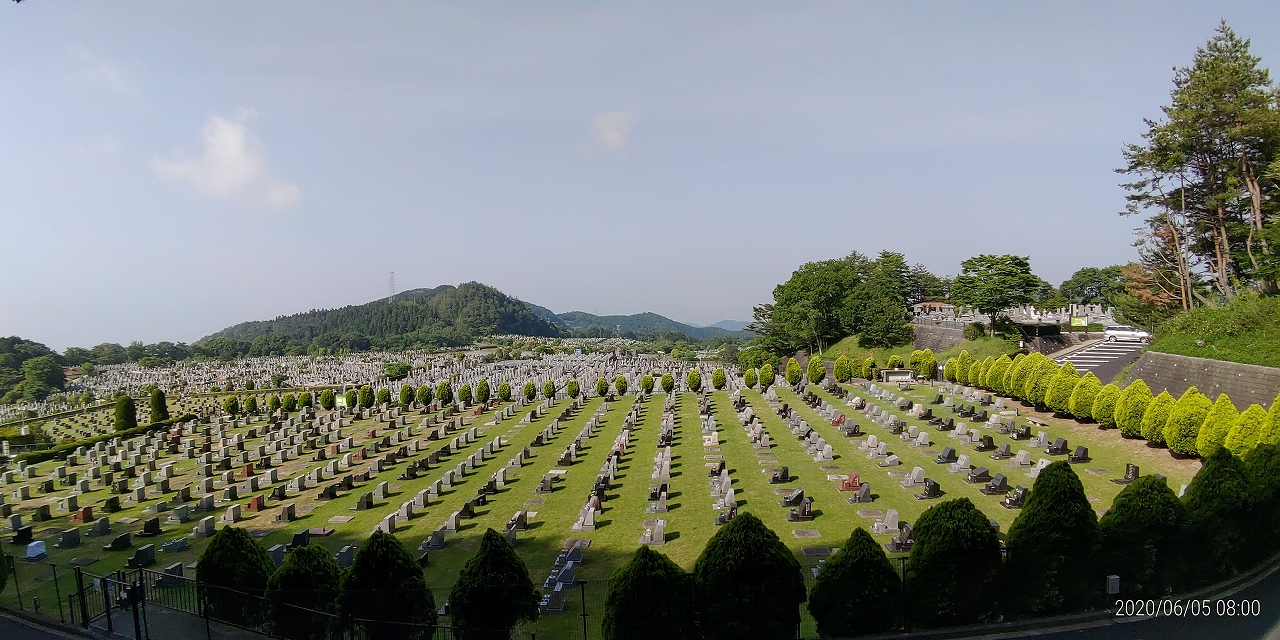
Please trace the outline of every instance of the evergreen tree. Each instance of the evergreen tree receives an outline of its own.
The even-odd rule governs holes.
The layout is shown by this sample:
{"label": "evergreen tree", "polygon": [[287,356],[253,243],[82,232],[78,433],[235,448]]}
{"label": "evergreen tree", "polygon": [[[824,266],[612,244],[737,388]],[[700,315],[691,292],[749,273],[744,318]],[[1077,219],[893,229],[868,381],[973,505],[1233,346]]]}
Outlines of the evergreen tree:
{"label": "evergreen tree", "polygon": [[491,390],[487,379],[482,379],[476,384],[475,395],[476,404],[487,405],[491,395]]}
{"label": "evergreen tree", "polygon": [[1091,421],[1093,417],[1093,406],[1103,386],[1100,380],[1091,372],[1087,372],[1077,383],[1070,396],[1067,409],[1076,419],[1083,422]]}
{"label": "evergreen tree", "polygon": [[[131,430],[137,427],[136,406],[132,398],[126,395],[121,395],[116,401],[114,409],[113,423],[115,431],[120,432]],[[234,413],[229,410],[227,412],[234,416]],[[234,401],[234,396],[227,399]]]}
{"label": "evergreen tree", "polygon": [[1080,379],[1078,374],[1071,362],[1067,361],[1063,363],[1059,371],[1050,382],[1045,394],[1045,405],[1051,409],[1057,414],[1065,414],[1069,412],[1070,397]]}
{"label": "evergreen tree", "polygon": [[809,594],[807,607],[817,624],[818,633],[823,637],[844,637],[888,631],[893,622],[901,591],[901,581],[896,571],[890,564],[884,550],[865,529],[857,527],[836,554],[823,565]]}
{"label": "evergreen tree", "polygon": [[995,360],[986,374],[985,386],[996,394],[1005,394],[1006,392],[1004,381],[1013,361],[1008,355],[1002,355],[1000,358]]}
{"label": "evergreen tree", "polygon": [[1025,399],[1039,407],[1045,407],[1049,388],[1061,369],[1053,360],[1043,356],[1037,367],[1037,371],[1034,378],[1029,381],[1028,397]]}
{"label": "evergreen tree", "polygon": [[712,385],[717,390],[723,390],[727,383],[727,378],[723,368],[717,368],[713,371],[712,378]]}
{"label": "evergreen tree", "polygon": [[641,378],[641,390],[647,395],[652,394],[654,387],[654,379],[652,375],[647,374]]}
{"label": "evergreen tree", "polygon": [[1239,417],[1239,412],[1226,394],[1220,394],[1205,418],[1196,440],[1196,451],[1203,458],[1207,458],[1218,449],[1222,447],[1231,429]]}
{"label": "evergreen tree", "polygon": [[470,384],[462,384],[457,391],[457,400],[465,405],[469,405],[473,399],[472,390]]}
{"label": "evergreen tree", "polygon": [[435,392],[435,397],[439,404],[444,405],[452,404],[454,397],[453,390],[448,380],[443,380],[438,385]]}
{"label": "evergreen tree", "polygon": [[674,388],[675,384],[674,377],[669,372],[663,374],[661,378],[661,387],[665,393],[670,394]]}
{"label": "evergreen tree", "polygon": [[352,389],[347,391],[344,395],[345,406],[351,409],[356,409],[358,402],[358,395],[356,389]]}
{"label": "evergreen tree", "polygon": [[1163,391],[1148,403],[1140,424],[1140,434],[1154,446],[1166,446],[1165,435],[1165,426],[1176,401],[1167,391]]}
{"label": "evergreen tree", "polygon": [[627,390],[627,381],[625,377],[619,374],[614,381],[614,387],[618,394],[620,396],[625,394]]}
{"label": "evergreen tree", "polygon": [[1121,594],[1126,597],[1161,598],[1180,585],[1185,571],[1184,544],[1186,509],[1161,476],[1147,475],[1139,478],[1121,491],[1099,523],[1099,533],[1107,570],[1121,577]]}
{"label": "evergreen tree", "polygon": [[401,386],[398,396],[399,403],[401,407],[407,409],[413,404],[415,397],[415,388],[410,384],[406,383]]}
{"label": "evergreen tree", "polygon": [[524,390],[524,394],[528,402],[532,402],[536,397],[536,384],[532,381],[528,381],[525,385]]}
{"label": "evergreen tree", "polygon": [[802,379],[802,371],[798,363],[795,358],[789,358],[786,364],[784,377],[790,386],[795,387]]}
{"label": "evergreen tree", "polygon": [[903,602],[929,603],[927,607],[906,606],[904,612],[914,623],[924,627],[940,627],[976,623],[994,619],[997,613],[997,591],[1001,562],[1001,554],[998,536],[988,520],[966,497],[937,504],[921,515],[912,532],[915,540],[907,562]]}
{"label": "evergreen tree", "polygon": [[282,407],[286,413],[292,413],[298,409],[298,405],[297,398],[291,393],[287,393],[282,400]]}
{"label": "evergreen tree", "polygon": [[700,391],[702,382],[701,375],[698,369],[694,368],[689,371],[686,377],[687,388],[691,391],[696,392]]}
{"label": "evergreen tree", "polygon": [[743,383],[748,388],[754,388],[758,381],[756,370],[753,368],[747,368],[743,375]]}
{"label": "evergreen tree", "polygon": [[255,626],[261,622],[263,614],[262,598],[275,567],[267,553],[245,529],[226,526],[216,532],[198,559],[196,569],[196,580],[200,583],[207,602],[207,610],[212,618],[241,626]]}
{"label": "evergreen tree", "polygon": [[247,391],[251,391],[255,390],[255,385],[254,380],[250,379],[245,382],[244,389]]}
{"label": "evergreen tree", "polygon": [[836,360],[834,365],[833,374],[837,382],[842,383],[848,382],[852,377],[852,366],[848,357],[842,354]]}
{"label": "evergreen tree", "polygon": [[572,399],[576,399],[580,392],[580,387],[578,382],[575,377],[574,379],[570,379],[566,386],[565,391],[568,396]]}
{"label": "evergreen tree", "polygon": [[606,397],[609,393],[609,382],[603,377],[599,377],[595,385],[596,395],[599,397]]}
{"label": "evergreen tree", "polygon": [[701,637],[697,632],[691,576],[664,555],[647,546],[640,546],[628,562],[617,569],[609,580],[602,629],[605,640],[648,640],[655,638],[674,640],[696,640]]}
{"label": "evergreen tree", "polygon": [[429,384],[423,384],[416,389],[416,399],[419,405],[426,407],[430,405],[434,397],[434,392],[432,388]]}
{"label": "evergreen tree", "polygon": [[[240,414],[240,404],[238,398],[234,396],[228,396],[224,399],[223,406],[224,411],[233,418]],[[119,409],[119,404],[117,404],[117,409]],[[116,425],[120,425],[118,421]]]}
{"label": "evergreen tree", "polygon": [[937,359],[935,354],[931,349],[927,348],[922,351],[922,358],[919,372],[924,378],[933,379],[937,376]]}
{"label": "evergreen tree", "polygon": [[706,544],[694,567],[695,598],[700,607],[700,617],[704,640],[737,640],[744,638],[763,640],[789,640],[795,637],[800,618],[799,605],[807,598],[798,561],[778,536],[751,513],[741,513],[717,531]]}
{"label": "evergreen tree", "polygon": [[1102,596],[1102,573],[1095,560],[1100,549],[1097,517],[1085,494],[1081,481],[1066,460],[1051,464],[1040,472],[1022,509],[1007,533],[1008,560],[1006,567],[1013,604],[1017,610],[1030,614],[1042,615],[1077,611],[1098,603]]}
{"label": "evergreen tree", "polygon": [[824,364],[820,357],[814,356],[809,359],[806,373],[806,377],[809,382],[815,384],[820,383],[825,377],[826,372]]}
{"label": "evergreen tree", "polygon": [[967,383],[969,370],[972,363],[972,358],[967,350],[962,350],[960,354],[955,359],[955,381],[963,384]]}
{"label": "evergreen tree", "polygon": [[[1101,388],[1094,400],[1091,413],[1094,421],[1098,423],[1100,429],[1108,429],[1116,427],[1116,408],[1122,391],[1114,384],[1107,384]],[[1139,422],[1139,436],[1140,434],[1140,420]]]}
{"label": "evergreen tree", "polygon": [[244,406],[244,410],[247,415],[254,415],[258,414],[258,405],[256,396],[252,395],[249,395],[246,400]]}
{"label": "evergreen tree", "polygon": [[766,363],[759,368],[759,379],[760,391],[763,393],[774,384],[775,374],[772,364]]}
{"label": "evergreen tree", "polygon": [[551,380],[548,380],[544,383],[542,391],[544,398],[549,399],[554,399],[556,391],[555,383]]}
{"label": "evergreen tree", "polygon": [[359,405],[361,409],[368,409],[374,406],[375,402],[375,393],[370,385],[364,385],[359,388]]}
{"label": "evergreen tree", "polygon": [[332,389],[325,389],[321,391],[319,401],[322,408],[326,410],[333,410],[336,405],[336,400],[335,395]]}
{"label": "evergreen tree", "polygon": [[1258,438],[1259,444],[1273,444],[1280,445],[1280,394],[1273,401],[1269,410],[1267,419]]}
{"label": "evergreen tree", "polygon": [[1019,354],[1014,359],[1009,371],[1006,375],[1005,391],[1011,398],[1022,398],[1025,394],[1025,385],[1027,379],[1034,368],[1035,361],[1032,357],[1025,354]]}
{"label": "evergreen tree", "polygon": [[1186,506],[1190,539],[1195,541],[1195,551],[1189,555],[1192,587],[1216,582],[1225,579],[1246,568],[1253,551],[1248,545],[1248,530],[1258,524],[1259,519],[1252,496],[1249,478],[1243,463],[1226,449],[1219,447],[1204,463],[1187,488],[1183,501]]}
{"label": "evergreen tree", "polygon": [[504,381],[505,382],[500,383],[497,390],[497,396],[500,402],[507,403],[511,401],[512,393],[510,384]]}
{"label": "evergreen tree", "polygon": [[[1114,416],[1114,420],[1122,436],[1130,438],[1142,437],[1152,440],[1144,428],[1144,417],[1148,406],[1153,400],[1151,391],[1144,381],[1139,379],[1131,383],[1120,394],[1117,400]],[[1157,439],[1162,443],[1162,436]],[[1163,430],[1163,422],[1159,428]]]}
{"label": "evergreen tree", "polygon": [[[272,393],[267,400],[267,409],[269,414],[273,414],[278,410],[279,410],[282,404],[278,395]],[[330,398],[332,398],[332,394],[330,391]],[[323,394],[322,392],[322,405],[323,403]]]}
{"label": "evergreen tree", "polygon": [[526,566],[504,537],[489,527],[480,541],[479,549],[465,564],[460,572],[449,597],[449,610],[458,640],[507,640],[517,623],[537,620],[540,594],[531,580]]}
{"label": "evergreen tree", "polygon": [[1237,418],[1226,438],[1224,445],[1235,455],[1242,458],[1255,447],[1259,444],[1258,440],[1267,419],[1267,411],[1257,404],[1252,404]]}
{"label": "evergreen tree", "polygon": [[[331,552],[316,543],[305,547],[292,549],[286,556],[283,563],[268,579],[266,593],[268,616],[272,630],[278,636],[292,640],[327,640],[331,629],[336,627],[337,601],[340,585],[341,570]],[[333,615],[329,617],[313,614],[317,611]]]}
{"label": "evergreen tree", "polygon": [[[1280,446],[1266,443],[1261,443],[1249,450],[1244,459],[1246,473],[1252,488],[1251,504],[1255,517],[1247,530],[1251,535],[1251,545],[1255,552],[1255,557],[1264,557],[1275,552],[1280,545]],[[1250,413],[1252,407],[1241,415]]]}
{"label": "evergreen tree", "polygon": [[312,407],[313,403],[312,394],[308,391],[303,391],[298,397],[298,406],[308,408]]}
{"label": "evergreen tree", "polygon": [[1193,386],[1187,389],[1174,405],[1170,413],[1164,429],[1165,440],[1170,451],[1182,455],[1197,455],[1196,446],[1201,427],[1212,407],[1212,402]]}
{"label": "evergreen tree", "polygon": [[376,393],[376,404],[379,406],[385,406],[391,404],[391,394],[389,389],[385,387],[380,387]]}
{"label": "evergreen tree", "polygon": [[342,575],[339,607],[345,619],[362,628],[368,640],[431,639],[437,619],[437,608],[432,592],[426,585],[420,566],[394,535],[375,530],[355,554],[352,565]]}
{"label": "evergreen tree", "polygon": [[164,392],[158,388],[152,390],[150,397],[150,422],[154,424],[168,420],[170,416],[167,404],[167,400]]}
{"label": "evergreen tree", "polygon": [[887,362],[886,368],[895,369],[903,368],[905,364],[900,356],[896,354],[891,354]]}

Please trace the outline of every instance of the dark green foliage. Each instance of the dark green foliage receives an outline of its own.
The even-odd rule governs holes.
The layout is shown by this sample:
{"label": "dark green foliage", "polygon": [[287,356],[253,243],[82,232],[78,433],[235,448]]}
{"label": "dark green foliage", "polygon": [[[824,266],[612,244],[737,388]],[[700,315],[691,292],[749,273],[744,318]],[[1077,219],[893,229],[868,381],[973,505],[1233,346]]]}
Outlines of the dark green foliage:
{"label": "dark green foliage", "polygon": [[1259,557],[1264,557],[1280,548],[1280,446],[1273,444],[1263,443],[1248,451],[1244,459],[1247,476],[1252,484],[1252,496],[1253,508],[1256,518],[1249,530]]}
{"label": "dark green foliage", "polygon": [[641,389],[645,395],[652,394],[654,387],[654,379],[652,375],[647,374],[641,378]]}
{"label": "dark green foliage", "polygon": [[390,404],[391,398],[390,390],[385,387],[380,387],[376,393],[376,404],[380,406]]}
{"label": "dark green foliage", "polygon": [[626,392],[628,387],[626,377],[620,375],[615,378],[614,383],[614,387],[619,395],[624,395]]}
{"label": "dark green foliage", "polygon": [[476,386],[474,395],[477,403],[483,405],[487,404],[491,396],[491,389],[487,379],[481,379]]}
{"label": "dark green foliage", "polygon": [[519,622],[537,620],[540,594],[530,579],[526,566],[503,536],[491,528],[486,530],[480,542],[479,548],[463,567],[449,597],[449,610],[458,640],[506,640]]}
{"label": "dark green foliage", "polygon": [[1255,554],[1248,544],[1250,529],[1258,524],[1259,514],[1254,511],[1254,493],[1251,489],[1245,465],[1225,448],[1220,448],[1203,462],[1203,466],[1189,484],[1183,501],[1186,506],[1191,540],[1195,542],[1195,551],[1189,555],[1192,586],[1209,584],[1229,577],[1248,566],[1248,560]]}
{"label": "dark green foliage", "polygon": [[388,362],[384,364],[384,374],[391,380],[396,380],[404,378],[412,371],[412,367],[409,363],[399,361],[395,362]]}
{"label": "dark green foliage", "polygon": [[798,561],[776,534],[751,513],[742,513],[717,531],[708,542],[695,564],[693,574],[703,633],[706,640],[788,640],[795,637],[799,618],[799,604],[807,599]]}
{"label": "dark green foliage", "polygon": [[410,407],[414,401],[415,395],[415,388],[410,384],[406,383],[401,386],[398,396],[400,406],[404,408]]}
{"label": "dark green foliage", "polygon": [[1057,461],[1040,472],[1022,510],[1007,533],[1008,560],[1006,564],[1011,600],[1016,610],[1033,615],[1042,615],[1075,611],[1097,604],[1102,596],[1103,576],[1095,561],[1100,550],[1097,517],[1087,498],[1079,478],[1067,461]]}
{"label": "dark green foliage", "polygon": [[289,378],[281,373],[273,373],[270,378],[270,384],[271,388],[282,388]]}
{"label": "dark green foliage", "polygon": [[1000,256],[984,254],[966,260],[961,263],[961,272],[955,279],[950,291],[952,302],[975,309],[991,317],[993,326],[997,315],[1005,310],[1030,303],[1035,299],[1035,293],[1042,281],[1031,272],[1028,257],[1009,255]]}
{"label": "dark green foliage", "polygon": [[287,393],[282,400],[282,409],[288,413],[292,413],[298,409],[298,404],[296,396],[291,393]]}
{"label": "dark green foliage", "polygon": [[258,412],[258,405],[256,396],[250,394],[246,399],[244,405],[244,412],[248,415],[256,415]]}
{"label": "dark green foliage", "polygon": [[453,402],[453,390],[448,380],[440,382],[436,389],[435,395],[437,402],[441,405],[447,405]]}
{"label": "dark green foliage", "polygon": [[712,374],[712,385],[717,390],[723,389],[727,383],[727,380],[725,372],[722,368],[716,368]]}
{"label": "dark green foliage", "polygon": [[671,373],[664,373],[661,378],[661,387],[665,393],[671,393],[675,385],[675,380]]}
{"label": "dark green foliage", "polygon": [[[336,626],[337,608],[341,571],[332,554],[325,548],[316,543],[305,547],[293,549],[286,555],[283,563],[268,579],[266,595],[268,611],[267,618],[275,634],[290,640],[326,640],[330,629]],[[332,616],[321,615],[314,612],[328,613]]]}
{"label": "dark green foliage", "polygon": [[266,552],[245,529],[226,526],[216,532],[197,561],[196,578],[202,585],[211,617],[241,626],[254,626],[261,622],[265,613],[262,599],[270,577],[276,568]]}
{"label": "dark green foliage", "polygon": [[553,399],[556,393],[556,387],[554,381],[548,380],[544,382],[542,391],[544,398],[549,399]]}
{"label": "dark green foliage", "polygon": [[420,566],[394,535],[375,531],[356,553],[351,567],[342,575],[339,607],[343,617],[364,629],[367,640],[428,639],[432,637],[437,617],[437,606],[431,591],[426,585]]}
{"label": "dark green foliage", "polygon": [[698,638],[691,576],[664,555],[647,546],[640,546],[627,563],[617,569],[611,577],[606,598],[602,630],[605,640],[649,640],[655,638],[674,640],[694,640]]}
{"label": "dark green foliage", "polygon": [[1186,509],[1162,477],[1147,474],[1125,487],[1115,498],[1111,507],[1098,523],[1103,552],[1104,573],[1121,576],[1121,594],[1125,597],[1160,598],[1181,584],[1185,570],[1184,548]]}
{"label": "dark green foliage", "polygon": [[150,412],[150,422],[154,423],[168,420],[170,416],[167,404],[167,400],[163,391],[157,388],[152,391],[149,398]]}
{"label": "dark green foliage", "polygon": [[[25,399],[41,400],[56,388],[62,388],[62,380],[55,377],[62,375],[59,356],[45,345],[14,336],[0,337],[0,403],[10,403]],[[86,350],[80,349],[83,354],[72,354],[73,348],[66,351],[74,357],[68,360],[68,364],[79,365],[92,359]],[[28,361],[49,357],[57,367],[56,373],[46,364],[38,364],[26,367]],[[27,389],[33,379],[37,382],[36,388]]]}
{"label": "dark green foliage", "polygon": [[[998,536],[986,518],[966,497],[941,503],[922,514],[913,530],[915,542],[907,562],[904,592],[904,612],[912,623],[924,627],[938,627],[991,621],[996,615],[1001,556]],[[926,602],[929,606],[915,606]]]}
{"label": "dark green foliage", "polygon": [[429,384],[423,384],[416,390],[416,399],[418,403],[424,407],[430,405],[434,396],[433,390]]}
{"label": "dark green foliage", "polygon": [[893,623],[901,590],[901,582],[897,572],[890,563],[883,549],[864,528],[856,528],[838,552],[823,565],[809,594],[807,608],[816,621],[819,634],[824,637],[842,637],[887,631]]}
{"label": "dark green foliage", "polygon": [[309,408],[313,406],[313,397],[311,391],[304,391],[298,395],[298,406]]}
{"label": "dark green foliage", "polygon": [[510,384],[504,381],[505,382],[500,383],[497,390],[497,396],[498,400],[505,403],[506,402],[511,402],[512,392]]}
{"label": "dark green foliage", "polygon": [[528,381],[525,385],[524,390],[524,394],[527,401],[532,402],[536,397],[536,384],[532,381]]}
{"label": "dark green foliage", "polygon": [[115,431],[119,432],[131,430],[137,427],[136,406],[132,398],[126,395],[118,398],[115,403],[113,424]]}

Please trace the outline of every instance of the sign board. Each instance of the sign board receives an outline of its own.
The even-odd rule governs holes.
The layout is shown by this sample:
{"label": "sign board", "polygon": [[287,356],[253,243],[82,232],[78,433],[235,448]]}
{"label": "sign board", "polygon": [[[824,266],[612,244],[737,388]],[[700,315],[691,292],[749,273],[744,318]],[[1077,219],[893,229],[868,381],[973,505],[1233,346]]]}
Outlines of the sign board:
{"label": "sign board", "polygon": [[1072,316],[1070,320],[1070,326],[1074,328],[1078,327],[1082,327],[1087,328],[1088,324],[1088,320],[1087,316]]}

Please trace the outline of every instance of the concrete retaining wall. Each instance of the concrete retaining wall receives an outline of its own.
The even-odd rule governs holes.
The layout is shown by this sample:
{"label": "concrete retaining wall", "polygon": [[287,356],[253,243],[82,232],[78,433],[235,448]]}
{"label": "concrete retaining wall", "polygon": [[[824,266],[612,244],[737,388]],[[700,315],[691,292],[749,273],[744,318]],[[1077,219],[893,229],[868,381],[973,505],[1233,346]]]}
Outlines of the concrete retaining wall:
{"label": "concrete retaining wall", "polygon": [[913,345],[916,350],[930,349],[937,353],[964,341],[964,334],[963,329],[958,329],[921,325],[913,325],[914,333]]}
{"label": "concrete retaining wall", "polygon": [[1203,393],[1212,399],[1225,392],[1238,409],[1242,410],[1249,405],[1256,403],[1268,409],[1280,391],[1280,368],[1275,368],[1147,351],[1135,364],[1128,380],[1143,379],[1155,395],[1166,390],[1177,398],[1190,386],[1195,386]]}

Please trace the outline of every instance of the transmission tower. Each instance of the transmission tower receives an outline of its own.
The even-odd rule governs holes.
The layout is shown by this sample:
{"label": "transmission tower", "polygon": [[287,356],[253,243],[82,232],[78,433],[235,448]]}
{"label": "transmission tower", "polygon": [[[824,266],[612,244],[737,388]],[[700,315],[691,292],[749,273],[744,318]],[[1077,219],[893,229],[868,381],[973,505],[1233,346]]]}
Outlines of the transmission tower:
{"label": "transmission tower", "polygon": [[396,288],[394,271],[391,271],[389,279],[389,299],[393,299],[396,294]]}

